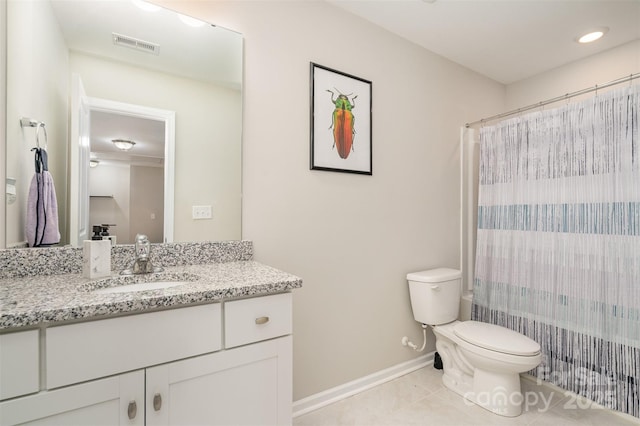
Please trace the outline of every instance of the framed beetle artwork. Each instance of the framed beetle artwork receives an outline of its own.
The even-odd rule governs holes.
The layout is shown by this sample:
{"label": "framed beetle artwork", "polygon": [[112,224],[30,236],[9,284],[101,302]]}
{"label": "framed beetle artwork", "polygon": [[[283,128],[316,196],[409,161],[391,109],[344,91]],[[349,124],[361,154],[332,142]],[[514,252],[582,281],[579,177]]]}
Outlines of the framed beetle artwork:
{"label": "framed beetle artwork", "polygon": [[310,169],[372,175],[372,85],[370,81],[311,62],[310,67],[310,121],[311,125],[310,144]]}

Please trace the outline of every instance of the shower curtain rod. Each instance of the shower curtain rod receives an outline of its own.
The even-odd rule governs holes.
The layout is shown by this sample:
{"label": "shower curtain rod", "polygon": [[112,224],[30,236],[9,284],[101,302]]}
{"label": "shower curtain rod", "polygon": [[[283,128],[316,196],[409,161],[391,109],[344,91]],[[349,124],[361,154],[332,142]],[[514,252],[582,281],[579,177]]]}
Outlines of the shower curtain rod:
{"label": "shower curtain rod", "polygon": [[640,73],[633,73],[629,75],[600,85],[596,85],[588,88],[568,93],[564,95],[553,98],[533,104],[510,111],[485,118],[469,123],[465,124],[466,129],[474,125],[496,120],[513,115],[517,114],[547,105],[553,103],[572,98],[573,97],[588,93],[612,86],[630,81],[640,77]]}

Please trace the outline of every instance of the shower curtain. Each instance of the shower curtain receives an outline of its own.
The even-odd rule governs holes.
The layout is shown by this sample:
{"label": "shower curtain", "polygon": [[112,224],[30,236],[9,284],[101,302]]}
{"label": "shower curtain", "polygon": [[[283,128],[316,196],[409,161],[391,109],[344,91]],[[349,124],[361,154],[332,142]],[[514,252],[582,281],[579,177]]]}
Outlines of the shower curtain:
{"label": "shower curtain", "polygon": [[640,84],[598,94],[588,100],[569,104],[557,109],[532,113],[481,129],[477,240],[472,319],[509,327],[528,336],[542,345],[543,362],[532,374],[607,407],[640,417],[640,164]]}

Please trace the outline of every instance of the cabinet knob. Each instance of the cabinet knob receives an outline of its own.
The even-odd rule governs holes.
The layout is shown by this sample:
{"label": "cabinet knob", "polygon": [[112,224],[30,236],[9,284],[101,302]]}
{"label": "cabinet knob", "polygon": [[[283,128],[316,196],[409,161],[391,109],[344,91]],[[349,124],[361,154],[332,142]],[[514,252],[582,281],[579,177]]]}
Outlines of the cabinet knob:
{"label": "cabinet knob", "polygon": [[255,319],[255,324],[260,325],[262,324],[266,324],[271,319],[267,316],[263,316]]}
{"label": "cabinet knob", "polygon": [[154,395],[153,402],[153,406],[155,411],[159,411],[161,409],[162,403],[162,399],[161,394],[157,393]]}
{"label": "cabinet knob", "polygon": [[137,405],[135,401],[131,401],[128,405],[127,412],[128,418],[131,420],[135,418],[137,414]]}

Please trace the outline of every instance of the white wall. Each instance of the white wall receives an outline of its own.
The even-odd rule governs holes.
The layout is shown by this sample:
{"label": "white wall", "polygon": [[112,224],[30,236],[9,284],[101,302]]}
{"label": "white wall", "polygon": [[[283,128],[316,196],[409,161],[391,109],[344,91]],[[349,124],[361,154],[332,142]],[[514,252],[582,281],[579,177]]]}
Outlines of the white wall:
{"label": "white wall", "polygon": [[66,177],[68,89],[68,56],[67,49],[49,3],[41,2],[37,3],[12,1],[7,3],[7,56],[13,59],[7,63],[7,122],[6,176],[17,178],[18,198],[14,204],[6,206],[6,242],[8,247],[26,242],[24,230],[26,214],[26,200],[31,179],[34,174],[34,153],[29,150],[35,146],[36,128],[20,128],[20,117],[27,117],[45,123],[48,137],[49,168],[54,180],[58,204],[59,230],[65,243],[66,227],[67,181]]}
{"label": "white wall", "polygon": [[[543,73],[522,81],[507,86],[506,99],[508,110],[514,109],[528,105],[607,82],[635,73],[640,73],[640,39],[618,47],[550,71]],[[559,106],[551,104],[546,108],[553,108]],[[635,84],[639,84],[640,80],[634,80]],[[569,102],[578,100],[580,98],[574,98]],[[591,94],[585,96],[594,96]]]}
{"label": "white wall", "polygon": [[[176,111],[176,122],[174,212],[174,241],[190,241],[238,239],[241,232],[241,183],[239,178],[241,165],[240,145],[236,142],[240,139],[241,127],[240,118],[229,119],[224,109],[241,110],[241,98],[238,91],[152,71],[73,52],[70,56],[70,69],[81,76],[87,96]],[[192,220],[192,205],[213,205],[213,220]]]}
{"label": "white wall", "polygon": [[159,243],[163,242],[164,207],[164,169],[160,167],[138,166],[131,166],[130,171],[131,186],[130,191],[130,221],[129,242],[134,243],[136,234],[142,234],[146,235],[151,243]]}
{"label": "white wall", "polygon": [[[409,272],[439,266],[459,267],[459,128],[463,123],[503,110],[503,86],[467,70],[322,1],[250,1],[237,2],[163,1],[169,7],[243,33],[245,40],[243,164],[243,238],[253,240],[257,260],[301,276],[305,287],[294,292],[294,396],[296,400],[416,357],[415,353],[399,344],[403,334],[420,341],[422,328],[412,318],[405,275]],[[373,81],[373,176],[367,176],[309,170],[309,61]],[[432,335],[426,351],[435,350]]]}

